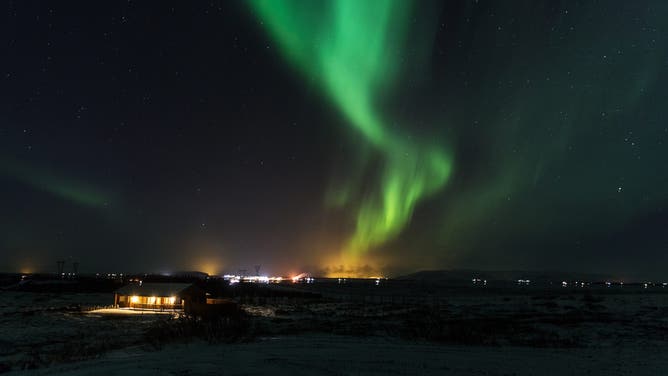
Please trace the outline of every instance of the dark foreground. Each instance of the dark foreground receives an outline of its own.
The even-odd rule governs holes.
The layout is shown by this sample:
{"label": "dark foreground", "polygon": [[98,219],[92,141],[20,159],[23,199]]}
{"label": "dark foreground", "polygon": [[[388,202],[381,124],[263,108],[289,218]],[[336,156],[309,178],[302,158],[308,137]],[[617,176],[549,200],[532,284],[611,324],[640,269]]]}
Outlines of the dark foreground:
{"label": "dark foreground", "polygon": [[[212,322],[150,316],[108,317],[86,313],[81,307],[108,304],[109,294],[68,294],[13,292],[0,292],[0,372],[28,371],[37,374],[191,374],[324,374],[337,375],[360,374],[461,374],[471,375],[662,374],[668,367],[668,294],[665,289],[619,288],[482,288],[400,284],[383,286],[361,285],[340,286],[317,284],[254,289],[237,297],[244,312],[243,317]],[[298,295],[280,292],[312,292]]]}

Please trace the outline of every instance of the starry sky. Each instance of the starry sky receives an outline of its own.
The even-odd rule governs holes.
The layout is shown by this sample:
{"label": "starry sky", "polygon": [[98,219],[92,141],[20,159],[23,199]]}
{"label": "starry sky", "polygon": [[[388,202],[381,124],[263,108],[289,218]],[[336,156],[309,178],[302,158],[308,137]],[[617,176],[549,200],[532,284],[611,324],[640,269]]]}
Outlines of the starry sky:
{"label": "starry sky", "polygon": [[395,275],[422,269],[480,268],[582,271],[631,276],[664,277],[668,252],[668,4],[663,1],[422,1],[386,0],[296,1],[253,0],[195,2],[73,2],[3,1],[0,46],[0,271],[54,271],[59,258],[79,262],[81,272],[159,272],[194,269],[216,274],[261,266],[264,273],[283,275],[305,271],[320,275]]}

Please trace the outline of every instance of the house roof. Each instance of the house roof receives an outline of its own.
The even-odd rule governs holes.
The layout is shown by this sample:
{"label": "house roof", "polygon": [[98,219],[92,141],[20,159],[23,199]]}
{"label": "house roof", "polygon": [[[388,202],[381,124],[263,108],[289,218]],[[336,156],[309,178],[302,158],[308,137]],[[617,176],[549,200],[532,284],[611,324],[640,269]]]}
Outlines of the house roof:
{"label": "house roof", "polygon": [[177,296],[193,286],[193,284],[187,283],[143,283],[140,285],[134,284],[130,284],[120,288],[116,292],[117,294],[122,295],[151,296],[163,297],[170,296]]}

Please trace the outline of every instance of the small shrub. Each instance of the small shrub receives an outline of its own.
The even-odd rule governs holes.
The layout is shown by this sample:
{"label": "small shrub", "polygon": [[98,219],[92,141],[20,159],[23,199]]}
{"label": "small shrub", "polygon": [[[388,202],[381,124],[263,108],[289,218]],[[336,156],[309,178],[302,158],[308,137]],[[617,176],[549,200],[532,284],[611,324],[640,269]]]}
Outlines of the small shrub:
{"label": "small shrub", "polygon": [[205,320],[192,317],[184,317],[176,319],[158,322],[147,329],[144,336],[148,343],[157,348],[161,348],[165,343],[184,341],[186,342],[196,338],[202,339],[211,343],[222,342],[234,342],[246,338],[249,332],[249,322],[246,316],[241,314],[235,317],[221,317],[214,319]]}

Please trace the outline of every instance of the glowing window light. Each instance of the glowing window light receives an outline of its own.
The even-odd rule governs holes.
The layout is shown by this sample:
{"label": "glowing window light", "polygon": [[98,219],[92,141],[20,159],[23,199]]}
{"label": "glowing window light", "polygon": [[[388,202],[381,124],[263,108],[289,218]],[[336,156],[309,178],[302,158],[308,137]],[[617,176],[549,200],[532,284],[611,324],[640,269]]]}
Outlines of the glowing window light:
{"label": "glowing window light", "polygon": [[133,303],[138,303],[139,301],[139,297],[137,296],[132,296],[130,300],[132,304]]}
{"label": "glowing window light", "polygon": [[175,297],[171,297],[167,299],[169,300],[168,301],[170,305],[173,305],[175,302],[176,297],[175,299]]}
{"label": "glowing window light", "polygon": [[148,300],[148,304],[155,304],[156,298],[155,296],[151,296],[153,297],[149,297]]}

